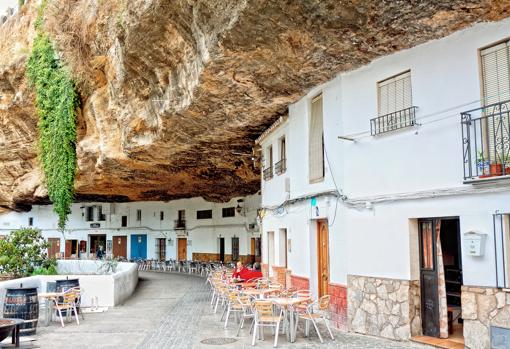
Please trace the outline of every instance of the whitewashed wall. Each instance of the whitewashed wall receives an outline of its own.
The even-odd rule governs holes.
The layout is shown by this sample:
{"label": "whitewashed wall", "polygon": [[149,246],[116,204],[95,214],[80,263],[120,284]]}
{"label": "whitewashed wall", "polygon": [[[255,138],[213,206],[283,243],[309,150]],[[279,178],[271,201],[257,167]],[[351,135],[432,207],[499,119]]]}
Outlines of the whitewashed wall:
{"label": "whitewashed wall", "polygon": [[[417,278],[416,237],[411,228],[415,218],[459,216],[461,234],[473,229],[488,234],[485,254],[481,257],[469,257],[463,252],[464,283],[468,285],[493,285],[495,279],[494,256],[492,237],[492,215],[495,211],[510,212],[508,201],[510,181],[483,186],[463,183],[463,167],[460,113],[480,106],[480,88],[478,58],[478,49],[506,38],[510,35],[510,19],[498,22],[479,24],[441,39],[379,59],[359,69],[340,75],[326,84],[317,87],[296,103],[289,106],[289,118],[284,128],[280,127],[261,142],[262,147],[276,143],[282,131],[287,134],[288,163],[286,176],[291,178],[290,200],[303,195],[335,189],[334,179],[340,192],[347,196],[348,201],[339,203],[334,224],[330,228],[330,261],[332,282],[345,283],[347,274],[374,276],[402,279]],[[417,116],[419,126],[375,137],[370,136],[370,119],[377,116],[377,82],[407,70],[411,71],[413,104],[418,107]],[[313,243],[315,225],[310,223],[310,215],[305,208],[310,207],[310,199],[289,208],[290,213],[277,215],[267,214],[262,225],[265,232],[287,227],[292,241],[293,252],[289,254],[289,267],[294,274],[314,278],[316,248]],[[325,180],[317,184],[308,184],[308,129],[311,99],[322,91],[323,97],[324,134],[327,157]],[[263,184],[263,206],[272,208],[282,203],[284,186],[274,179]],[[402,195],[431,196],[435,190],[445,191],[447,196],[440,198],[425,198],[413,200],[401,200]],[[329,208],[325,214],[331,223],[334,216],[335,199],[331,198]],[[355,142],[338,139],[338,135],[356,138]],[[469,194],[455,195],[459,190],[473,189]],[[481,193],[488,188],[496,193]],[[369,202],[370,210],[363,207],[365,202]],[[381,198],[388,199],[382,203],[376,203]]]}
{"label": "whitewashed wall", "polygon": [[[147,258],[156,258],[156,238],[171,238],[174,242],[166,246],[166,259],[176,258],[177,246],[177,233],[174,229],[174,221],[178,219],[178,210],[186,210],[186,229],[190,243],[187,248],[188,258],[191,259],[194,252],[209,253],[219,253],[218,236],[225,237],[225,254],[231,254],[231,237],[236,236],[240,238],[240,255],[246,255],[249,251],[249,238],[255,236],[258,232],[248,229],[248,225],[256,222],[257,209],[260,205],[260,195],[243,197],[245,210],[244,215],[237,214],[233,217],[222,218],[222,207],[236,207],[240,198],[235,198],[226,203],[216,203],[208,202],[201,198],[184,199],[167,202],[141,202],[115,203],[115,214],[107,215],[106,221],[100,222],[101,228],[90,228],[90,222],[85,221],[84,211],[81,207],[93,205],[98,205],[102,203],[79,203],[73,204],[64,239],[75,239],[88,241],[88,234],[107,234],[107,240],[111,240],[113,236],[128,236],[127,243],[127,251],[128,259],[131,254],[129,237],[133,234],[147,234]],[[29,217],[33,217],[35,228],[41,229],[45,238],[52,237],[61,239],[61,253],[65,248],[63,235],[57,230],[57,217],[53,212],[51,206],[41,206],[35,205],[30,212],[9,212],[0,214],[0,234],[6,234],[15,229],[28,226]],[[213,209],[212,219],[196,220],[196,210]],[[128,216],[128,227],[121,227],[121,218],[124,214]],[[142,218],[141,222],[136,221],[136,209],[142,209]],[[160,211],[164,211],[164,221],[160,220]],[[94,219],[98,219],[96,210]]]}

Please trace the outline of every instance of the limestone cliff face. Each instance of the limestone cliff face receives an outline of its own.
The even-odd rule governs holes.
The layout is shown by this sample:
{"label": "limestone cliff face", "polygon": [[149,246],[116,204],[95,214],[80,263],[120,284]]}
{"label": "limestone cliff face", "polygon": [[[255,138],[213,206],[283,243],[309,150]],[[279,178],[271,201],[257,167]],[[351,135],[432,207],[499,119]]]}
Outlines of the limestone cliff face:
{"label": "limestone cliff face", "polygon": [[[50,0],[46,15],[45,29],[51,34],[62,57],[78,83],[82,105],[79,117],[77,199],[166,200],[183,197],[202,196],[210,200],[227,200],[233,196],[256,192],[259,186],[259,175],[251,160],[252,141],[293,103],[312,87],[334,77],[338,73],[367,63],[375,58],[440,37],[480,21],[498,20],[510,15],[510,0],[453,0],[449,1],[417,0],[310,0],[306,1],[216,0]],[[34,95],[25,77],[25,65],[34,35],[33,23],[36,15],[36,2],[32,1],[0,27],[0,206],[23,208],[25,204],[46,201],[46,193],[37,159],[37,118],[34,108]]]}

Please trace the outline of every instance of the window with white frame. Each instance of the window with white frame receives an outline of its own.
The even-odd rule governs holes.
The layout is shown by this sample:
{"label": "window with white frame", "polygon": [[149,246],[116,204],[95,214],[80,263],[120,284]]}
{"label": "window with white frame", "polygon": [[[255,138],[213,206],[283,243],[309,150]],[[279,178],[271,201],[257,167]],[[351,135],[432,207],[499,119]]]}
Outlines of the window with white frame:
{"label": "window with white frame", "polygon": [[[483,93],[482,104],[486,106],[510,100],[510,41],[505,41],[480,50],[480,57],[482,88]],[[485,121],[483,139],[483,156],[494,162],[510,161],[508,154],[509,148],[509,143],[504,139],[507,139],[509,119],[508,114],[502,111],[507,111],[508,105],[494,108],[488,108]]]}
{"label": "window with white frame", "polygon": [[378,83],[378,115],[381,116],[386,115],[410,108],[412,107],[411,71],[407,71],[379,82]]}
{"label": "window with white frame", "polygon": [[325,168],[324,167],[324,147],[323,124],[323,105],[322,94],[312,99],[311,108],[311,112],[309,128],[309,179],[310,183],[321,181],[324,177]]}

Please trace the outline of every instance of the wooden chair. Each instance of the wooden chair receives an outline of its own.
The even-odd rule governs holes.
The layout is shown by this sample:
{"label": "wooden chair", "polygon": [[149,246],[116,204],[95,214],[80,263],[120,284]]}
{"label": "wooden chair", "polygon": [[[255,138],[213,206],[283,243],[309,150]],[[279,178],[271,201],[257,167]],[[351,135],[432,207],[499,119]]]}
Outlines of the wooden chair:
{"label": "wooden chair", "polygon": [[78,312],[76,306],[76,299],[80,297],[79,293],[73,288],[66,291],[60,301],[58,297],[53,299],[54,303],[53,309],[57,311],[55,312],[59,315],[62,327],[64,327],[64,324],[62,312],[65,310],[66,314],[66,318],[70,316],[73,311],[78,325],[79,325],[79,321]]}
{"label": "wooden chair", "polygon": [[305,312],[299,311],[299,309],[295,309],[298,315],[299,316],[295,324],[296,331],[299,319],[305,320],[305,336],[309,336],[309,322],[313,322],[312,323],[315,329],[322,344],[324,342],[317,325],[318,321],[322,320],[324,322],[327,329],[330,335],[332,340],[334,340],[334,337],[328,323],[327,316],[329,311],[330,301],[330,297],[331,296],[327,295],[322,297],[318,300],[308,305]]}
{"label": "wooden chair", "polygon": [[277,345],[279,332],[280,323],[282,319],[283,312],[284,311],[280,309],[277,316],[274,315],[273,310],[273,306],[272,301],[258,300],[253,303],[253,306],[255,315],[253,336],[252,341],[252,346],[254,346],[258,330],[263,340],[263,327],[269,327],[274,329],[274,347],[278,346]]}

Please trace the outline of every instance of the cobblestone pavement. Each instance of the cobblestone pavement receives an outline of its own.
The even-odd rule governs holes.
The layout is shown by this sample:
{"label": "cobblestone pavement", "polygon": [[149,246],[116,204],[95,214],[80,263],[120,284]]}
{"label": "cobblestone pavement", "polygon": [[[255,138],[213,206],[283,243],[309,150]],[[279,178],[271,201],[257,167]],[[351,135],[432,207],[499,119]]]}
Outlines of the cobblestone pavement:
{"label": "cobblestone pavement", "polygon": [[[87,314],[85,320],[80,325],[70,324],[64,328],[54,325],[38,330],[37,343],[41,348],[59,349],[72,347],[73,349],[90,348],[155,349],[175,349],[255,348],[264,349],[272,348],[272,338],[270,330],[266,330],[266,341],[257,341],[255,347],[251,346],[248,326],[241,332],[239,337],[235,337],[236,327],[233,319],[226,330],[220,321],[221,313],[213,314],[209,301],[210,294],[203,278],[182,274],[140,272],[141,281],[133,297],[122,306],[111,309],[107,312],[98,314]],[[326,349],[341,348],[358,349],[365,348],[388,349],[407,348],[424,349],[429,347],[407,342],[402,343],[371,337],[343,333],[335,331],[335,342],[328,337],[322,345],[312,330],[310,338],[304,338],[302,332],[298,332],[298,340],[293,344],[288,343],[284,335],[280,336],[278,347],[286,349],[295,348],[321,348]],[[205,340],[221,341],[223,338],[231,341],[231,344],[215,345],[201,343]]]}

